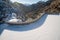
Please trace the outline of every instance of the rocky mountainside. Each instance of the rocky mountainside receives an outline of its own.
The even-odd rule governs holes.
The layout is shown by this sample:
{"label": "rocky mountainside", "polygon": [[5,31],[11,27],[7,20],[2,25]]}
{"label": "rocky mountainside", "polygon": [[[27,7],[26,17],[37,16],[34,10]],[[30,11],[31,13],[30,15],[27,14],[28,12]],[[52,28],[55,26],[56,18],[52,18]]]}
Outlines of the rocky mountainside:
{"label": "rocky mountainside", "polygon": [[33,14],[38,14],[38,15],[42,13],[55,14],[59,14],[60,12],[60,0],[50,0],[46,2],[38,2],[38,3],[34,5],[35,4],[31,5],[35,7],[32,8],[35,9],[31,12],[30,13],[32,16],[33,17],[32,13]]}
{"label": "rocky mountainside", "polygon": [[13,12],[11,11],[12,9],[11,2],[7,0],[0,0],[0,22],[3,22],[6,17]]}
{"label": "rocky mountainside", "polygon": [[34,19],[33,20],[37,18],[39,15],[41,18],[42,13],[43,13],[56,14],[60,12],[60,0],[49,0],[46,2],[40,1],[35,4],[29,5],[28,6],[17,2],[12,3],[10,0],[0,0],[0,21],[1,21],[8,16],[10,15],[8,14],[16,13],[18,19],[23,19],[21,20],[25,21],[30,18]]}
{"label": "rocky mountainside", "polygon": [[60,13],[60,0],[54,0],[49,6],[45,7],[44,11],[49,13],[53,13],[51,14],[56,13]]}

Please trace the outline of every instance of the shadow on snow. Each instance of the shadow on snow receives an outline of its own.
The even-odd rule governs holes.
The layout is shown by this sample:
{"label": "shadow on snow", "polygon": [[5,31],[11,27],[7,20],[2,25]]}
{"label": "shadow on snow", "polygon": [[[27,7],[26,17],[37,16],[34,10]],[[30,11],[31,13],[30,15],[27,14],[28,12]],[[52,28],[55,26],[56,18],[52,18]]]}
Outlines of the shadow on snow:
{"label": "shadow on snow", "polygon": [[0,25],[0,35],[2,33],[4,29],[10,30],[13,31],[25,31],[32,30],[41,26],[42,26],[45,21],[46,17],[47,19],[48,14],[44,14],[46,15],[43,15],[40,19],[33,23],[24,25],[12,25],[4,24]]}

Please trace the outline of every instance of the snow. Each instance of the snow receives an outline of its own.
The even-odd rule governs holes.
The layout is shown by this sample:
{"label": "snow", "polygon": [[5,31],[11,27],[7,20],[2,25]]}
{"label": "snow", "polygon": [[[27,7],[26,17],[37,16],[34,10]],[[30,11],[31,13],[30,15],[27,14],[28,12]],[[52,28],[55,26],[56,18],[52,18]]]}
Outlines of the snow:
{"label": "snow", "polygon": [[7,22],[15,22],[13,23],[18,22],[22,22],[22,20],[18,19],[12,19]]}
{"label": "snow", "polygon": [[15,18],[17,17],[16,13],[12,13],[11,18],[10,16],[6,18],[6,22],[15,22],[13,23],[18,22],[22,22],[22,20],[20,19]]}
{"label": "snow", "polygon": [[[13,26],[13,25],[7,25],[7,26],[9,26],[9,28],[6,27],[7,29],[4,29],[4,31],[1,33],[0,40],[60,40],[60,15],[44,15],[41,19],[38,20],[37,22],[26,25],[19,25],[19,26],[15,25]],[[2,25],[2,27],[0,26],[1,28],[6,26],[6,24]],[[12,26],[12,27],[11,26]],[[15,26],[15,27],[14,27]]]}

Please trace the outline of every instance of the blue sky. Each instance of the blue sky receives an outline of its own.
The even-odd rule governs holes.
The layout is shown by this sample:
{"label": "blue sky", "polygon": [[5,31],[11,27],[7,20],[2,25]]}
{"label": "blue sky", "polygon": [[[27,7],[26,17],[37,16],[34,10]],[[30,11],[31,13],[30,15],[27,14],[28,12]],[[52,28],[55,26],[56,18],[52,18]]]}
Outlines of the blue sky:
{"label": "blue sky", "polygon": [[48,1],[46,0],[10,0],[13,2],[17,2],[25,4],[31,4],[35,3],[39,1]]}

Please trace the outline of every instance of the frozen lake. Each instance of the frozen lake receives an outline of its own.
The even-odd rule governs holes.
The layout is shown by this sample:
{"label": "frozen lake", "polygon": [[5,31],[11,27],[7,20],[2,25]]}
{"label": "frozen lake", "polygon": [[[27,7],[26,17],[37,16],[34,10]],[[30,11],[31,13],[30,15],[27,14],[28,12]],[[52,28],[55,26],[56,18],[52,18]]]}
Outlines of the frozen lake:
{"label": "frozen lake", "polygon": [[42,18],[35,22],[27,25],[15,25],[1,24],[0,27],[0,40],[60,40],[60,15],[51,15],[45,14]]}

